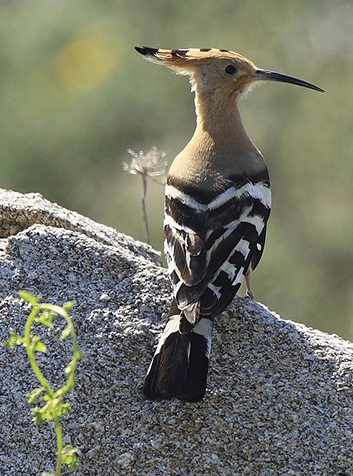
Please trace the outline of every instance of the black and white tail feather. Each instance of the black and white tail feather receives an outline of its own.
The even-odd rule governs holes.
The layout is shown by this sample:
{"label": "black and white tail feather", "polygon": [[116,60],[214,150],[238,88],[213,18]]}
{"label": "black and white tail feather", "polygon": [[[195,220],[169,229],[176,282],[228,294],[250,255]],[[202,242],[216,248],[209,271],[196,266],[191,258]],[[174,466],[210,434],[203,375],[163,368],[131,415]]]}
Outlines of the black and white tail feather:
{"label": "black and white tail feather", "polygon": [[213,323],[210,319],[201,318],[191,331],[184,333],[180,333],[180,314],[171,314],[168,319],[166,327],[160,339],[153,359],[145,379],[144,392],[145,397],[150,400],[158,400],[174,398],[190,402],[196,402],[201,400],[205,393],[209,358],[211,347],[211,338]]}

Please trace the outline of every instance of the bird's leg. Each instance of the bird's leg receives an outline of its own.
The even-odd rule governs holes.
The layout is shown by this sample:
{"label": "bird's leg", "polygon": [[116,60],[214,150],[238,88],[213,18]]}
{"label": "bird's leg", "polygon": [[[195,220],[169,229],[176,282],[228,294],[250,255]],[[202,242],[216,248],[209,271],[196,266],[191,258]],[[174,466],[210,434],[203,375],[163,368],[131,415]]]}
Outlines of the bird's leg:
{"label": "bird's leg", "polygon": [[255,299],[254,295],[251,289],[250,274],[250,270],[248,270],[245,275],[246,287],[246,292],[244,296],[245,298],[253,300]]}

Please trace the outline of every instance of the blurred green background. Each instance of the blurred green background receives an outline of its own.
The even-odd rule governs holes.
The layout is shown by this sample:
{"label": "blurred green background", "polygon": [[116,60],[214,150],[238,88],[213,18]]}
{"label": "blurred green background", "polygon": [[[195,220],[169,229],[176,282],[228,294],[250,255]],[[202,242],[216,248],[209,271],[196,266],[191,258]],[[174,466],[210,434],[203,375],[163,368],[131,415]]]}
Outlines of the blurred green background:
{"label": "blurred green background", "polygon": [[[195,124],[193,99],[187,79],[143,60],[133,49],[134,45],[158,46],[167,48],[206,47],[228,48],[245,55],[262,68],[275,70],[313,82],[327,91],[323,94],[285,84],[267,83],[255,89],[240,105],[248,132],[267,160],[270,169],[273,191],[273,208],[265,253],[252,279],[256,298],[286,319],[292,319],[353,340],[353,186],[353,5],[351,1],[330,0],[292,1],[264,0],[178,0],[30,0],[1,0],[0,5],[0,168],[0,187],[26,192],[38,191],[49,199],[139,239],[144,239],[140,200],[141,186],[140,179],[123,171],[123,162],[130,159],[126,149],[148,150],[155,146],[167,152],[169,163],[191,138]],[[150,181],[147,202],[153,247],[162,250],[163,187]]]}

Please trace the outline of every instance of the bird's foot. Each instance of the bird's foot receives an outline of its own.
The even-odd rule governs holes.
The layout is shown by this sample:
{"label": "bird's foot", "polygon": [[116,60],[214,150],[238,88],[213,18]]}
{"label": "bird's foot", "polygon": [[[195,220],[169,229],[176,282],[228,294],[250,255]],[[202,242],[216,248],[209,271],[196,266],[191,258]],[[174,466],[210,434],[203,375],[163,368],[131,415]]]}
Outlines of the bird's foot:
{"label": "bird's foot", "polygon": [[250,272],[248,272],[245,274],[246,288],[246,292],[244,296],[244,298],[252,300],[255,300],[255,297],[251,289],[250,274]]}
{"label": "bird's foot", "polygon": [[255,300],[255,297],[251,290],[247,290],[245,294],[244,293],[244,298],[246,299]]}

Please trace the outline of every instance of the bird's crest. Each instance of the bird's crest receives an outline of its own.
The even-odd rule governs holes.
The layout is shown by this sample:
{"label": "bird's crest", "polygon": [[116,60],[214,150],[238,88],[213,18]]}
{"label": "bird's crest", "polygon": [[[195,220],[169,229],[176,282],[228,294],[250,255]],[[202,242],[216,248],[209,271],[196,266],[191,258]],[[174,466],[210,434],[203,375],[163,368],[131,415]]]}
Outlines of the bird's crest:
{"label": "bird's crest", "polygon": [[174,69],[183,70],[187,73],[195,67],[204,64],[206,64],[215,60],[226,60],[235,61],[239,64],[256,69],[255,65],[250,60],[239,54],[229,50],[224,49],[208,48],[198,49],[200,48],[176,49],[166,49],[146,47],[135,47],[136,51],[145,56],[149,60],[158,64],[163,64],[166,66]]}

